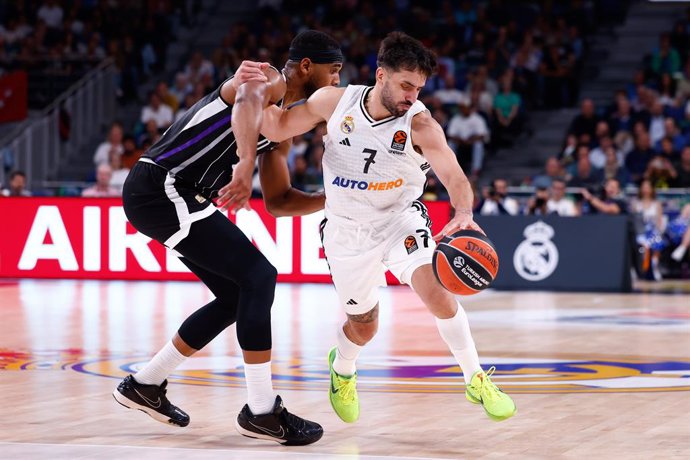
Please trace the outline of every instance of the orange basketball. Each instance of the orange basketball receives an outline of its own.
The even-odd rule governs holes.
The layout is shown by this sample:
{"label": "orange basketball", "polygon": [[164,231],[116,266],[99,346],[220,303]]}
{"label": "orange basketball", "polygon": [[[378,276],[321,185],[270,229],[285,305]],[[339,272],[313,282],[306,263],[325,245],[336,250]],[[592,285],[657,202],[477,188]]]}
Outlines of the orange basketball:
{"label": "orange basketball", "polygon": [[494,280],[498,271],[499,264],[496,250],[490,239],[480,232],[472,230],[461,230],[450,236],[446,236],[439,243],[434,252],[432,265],[434,273],[441,284],[449,291],[458,295],[473,295],[487,288]]}

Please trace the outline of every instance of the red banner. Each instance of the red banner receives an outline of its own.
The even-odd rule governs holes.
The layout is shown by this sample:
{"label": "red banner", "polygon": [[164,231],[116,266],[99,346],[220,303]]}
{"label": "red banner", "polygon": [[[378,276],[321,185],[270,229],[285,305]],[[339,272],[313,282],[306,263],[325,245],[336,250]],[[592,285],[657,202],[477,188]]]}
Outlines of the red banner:
{"label": "red banner", "polygon": [[23,71],[16,71],[4,76],[0,77],[0,123],[14,121],[24,120],[28,114],[28,86],[27,73]]}
{"label": "red banner", "polygon": [[[11,278],[123,279],[134,280],[195,280],[195,276],[165,247],[136,231],[126,218],[119,199],[43,198],[1,198],[0,203],[0,215],[4,216],[0,241],[0,277]],[[252,210],[239,212],[230,217],[278,270],[280,282],[331,282],[328,267],[324,258],[319,235],[319,225],[324,215],[320,212],[306,216],[274,218],[265,209],[262,200],[252,200]],[[430,217],[434,222],[434,230],[439,231],[449,218],[449,205],[445,202],[428,203]],[[390,275],[388,281],[396,281]]]}

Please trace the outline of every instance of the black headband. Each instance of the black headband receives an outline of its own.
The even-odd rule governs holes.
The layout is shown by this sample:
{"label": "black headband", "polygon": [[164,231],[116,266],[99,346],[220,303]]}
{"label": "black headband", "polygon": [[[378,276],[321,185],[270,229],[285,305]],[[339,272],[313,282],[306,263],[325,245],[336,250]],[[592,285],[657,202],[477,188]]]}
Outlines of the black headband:
{"label": "black headband", "polygon": [[317,64],[340,63],[344,60],[342,52],[339,48],[330,50],[290,47],[289,50],[288,61],[300,61],[304,58],[309,58],[313,63]]}

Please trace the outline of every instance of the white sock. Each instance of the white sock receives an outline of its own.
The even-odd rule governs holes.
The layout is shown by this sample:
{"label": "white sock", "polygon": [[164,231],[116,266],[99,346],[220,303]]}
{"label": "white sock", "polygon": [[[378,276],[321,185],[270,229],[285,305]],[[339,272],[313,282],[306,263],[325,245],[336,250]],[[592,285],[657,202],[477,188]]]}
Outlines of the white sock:
{"label": "white sock", "polygon": [[187,357],[180,353],[170,340],[151,360],[151,361],[147,364],[132,377],[139,383],[149,385],[161,385],[171,372],[179,366]]}
{"label": "white sock", "polygon": [[333,365],[335,372],[344,377],[352,376],[356,371],[356,366],[355,362],[362,348],[363,347],[354,343],[346,336],[342,327],[338,329],[336,355]]}
{"label": "white sock", "polygon": [[244,368],[248,397],[248,404],[251,411],[254,415],[265,414],[271,412],[275,403],[276,396],[275,396],[272,384],[271,361],[258,364],[244,364]]}
{"label": "white sock", "polygon": [[458,310],[456,314],[453,318],[445,319],[436,318],[436,324],[441,336],[448,346],[463,371],[463,376],[466,384],[468,384],[475,372],[482,370],[480,365],[477,351],[471,333],[468,320],[465,311],[458,302]]}
{"label": "white sock", "polygon": [[675,260],[679,262],[682,260],[686,252],[686,247],[681,245],[680,245],[672,252],[671,257]]}

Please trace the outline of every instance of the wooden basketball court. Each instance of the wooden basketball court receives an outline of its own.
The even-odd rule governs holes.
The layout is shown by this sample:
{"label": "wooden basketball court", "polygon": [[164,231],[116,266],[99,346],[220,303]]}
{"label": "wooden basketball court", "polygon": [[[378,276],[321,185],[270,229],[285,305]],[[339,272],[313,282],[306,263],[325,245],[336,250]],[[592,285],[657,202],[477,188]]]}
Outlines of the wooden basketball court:
{"label": "wooden basketball court", "polygon": [[640,291],[629,295],[487,292],[463,300],[484,367],[496,366],[494,381],[513,396],[519,408],[516,417],[498,424],[488,419],[481,408],[465,401],[459,370],[438,335],[433,319],[409,289],[397,287],[381,290],[380,333],[364,351],[359,364],[362,417],[356,425],[346,425],[332,412],[327,398],[328,372],[325,358],[343,316],[331,285],[279,285],[273,310],[274,384],[289,410],[322,423],[325,435],[316,445],[289,448],[243,437],[234,430],[234,420],[245,399],[241,361],[233,327],[171,376],[168,397],[192,416],[189,428],[162,425],[139,412],[123,409],[110,396],[120,379],[148,360],[171,336],[187,315],[211,297],[200,283],[57,281],[25,281],[0,283],[0,447],[0,457],[12,459],[58,458],[277,459],[474,458],[544,458],[665,459],[690,457],[690,288],[686,282],[667,286],[666,292]]}

